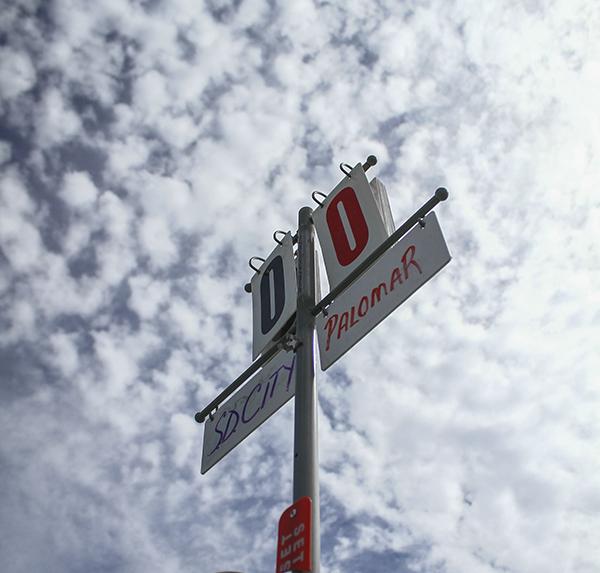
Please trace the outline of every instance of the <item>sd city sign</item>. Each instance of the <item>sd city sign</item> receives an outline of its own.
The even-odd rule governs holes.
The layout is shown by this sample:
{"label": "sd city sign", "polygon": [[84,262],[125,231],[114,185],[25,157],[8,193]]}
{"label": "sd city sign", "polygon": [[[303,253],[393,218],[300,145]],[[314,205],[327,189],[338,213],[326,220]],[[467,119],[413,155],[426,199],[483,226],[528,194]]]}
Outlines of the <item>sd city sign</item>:
{"label": "sd city sign", "polygon": [[281,351],[273,357],[264,368],[219,408],[212,418],[207,419],[205,423],[202,455],[201,474],[205,473],[289,400],[295,393],[296,362],[294,352]]}
{"label": "sd city sign", "polygon": [[320,207],[313,212],[313,220],[321,248],[329,282],[330,290],[334,288],[376,248],[389,236],[383,217],[360,162],[350,172],[331,192]]}
{"label": "sd city sign", "polygon": [[322,371],[330,366],[367,334],[411,295],[428,281],[449,262],[451,258],[435,214],[431,212],[424,219],[424,227],[417,225],[383,255],[354,282],[335,299],[327,309],[327,314],[321,313],[316,320],[316,325]]}
{"label": "sd city sign", "polygon": [[297,284],[293,248],[293,239],[289,231],[278,246],[273,251],[251,280],[253,320],[253,361],[279,333],[296,312]]}

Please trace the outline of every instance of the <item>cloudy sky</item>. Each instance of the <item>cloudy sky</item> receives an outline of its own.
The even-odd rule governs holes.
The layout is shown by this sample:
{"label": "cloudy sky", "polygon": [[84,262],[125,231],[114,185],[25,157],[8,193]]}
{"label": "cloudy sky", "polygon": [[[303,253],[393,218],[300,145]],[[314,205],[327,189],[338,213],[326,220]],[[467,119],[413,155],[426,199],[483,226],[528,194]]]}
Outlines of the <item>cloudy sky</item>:
{"label": "cloudy sky", "polygon": [[242,287],[252,277],[247,258],[271,252],[273,230],[296,231],[297,213],[315,189],[328,193],[340,180],[339,162],[356,163],[375,153],[380,163],[371,171],[386,184],[397,225],[444,185],[451,198],[436,209],[453,259],[445,269],[319,379],[322,573],[594,573],[600,571],[600,355],[598,348],[600,317],[600,118],[600,6],[595,0],[458,1],[160,0],[6,0],[0,12],[0,570],[4,573],[138,572],[207,573],[229,569],[252,573],[274,571],[277,517],[291,501],[293,408],[291,402],[204,476],[200,475],[202,431],[192,416],[251,363],[251,300]]}

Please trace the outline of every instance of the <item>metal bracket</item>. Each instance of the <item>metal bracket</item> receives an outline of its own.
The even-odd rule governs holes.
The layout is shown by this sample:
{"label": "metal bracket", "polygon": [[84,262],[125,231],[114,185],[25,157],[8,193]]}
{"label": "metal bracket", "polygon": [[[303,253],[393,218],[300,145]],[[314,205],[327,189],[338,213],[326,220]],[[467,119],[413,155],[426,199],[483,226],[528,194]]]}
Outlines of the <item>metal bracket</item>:
{"label": "metal bracket", "polygon": [[347,176],[349,177],[352,170],[352,166],[346,163],[341,162],[339,166],[340,170]]}
{"label": "metal bracket", "polygon": [[314,201],[320,206],[322,206],[324,202],[325,201],[319,201],[316,197],[316,195],[321,196],[322,196],[325,200],[327,196],[326,194],[316,190],[312,192],[311,196]]}
{"label": "metal bracket", "polygon": [[249,259],[248,263],[250,267],[251,268],[256,272],[258,272],[260,267],[256,267],[252,265],[253,260],[260,260],[263,264],[266,260],[264,258],[256,256],[254,256]]}
{"label": "metal bracket", "polygon": [[287,233],[283,231],[279,230],[275,230],[277,231],[274,231],[273,236],[274,241],[280,245],[282,245],[282,240],[279,240],[277,237],[277,233],[282,234],[285,236]]}
{"label": "metal bracket", "polygon": [[280,340],[279,344],[281,348],[287,351],[295,351],[301,343],[292,333],[288,333]]}

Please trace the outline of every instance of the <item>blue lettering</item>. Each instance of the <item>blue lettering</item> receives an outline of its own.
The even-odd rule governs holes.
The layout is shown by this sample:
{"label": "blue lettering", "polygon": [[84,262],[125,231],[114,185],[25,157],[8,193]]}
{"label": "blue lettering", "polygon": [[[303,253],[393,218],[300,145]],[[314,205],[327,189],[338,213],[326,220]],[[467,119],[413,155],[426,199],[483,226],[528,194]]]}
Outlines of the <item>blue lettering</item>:
{"label": "blue lettering", "polygon": [[289,392],[289,387],[291,382],[295,364],[296,356],[295,353],[292,360],[290,366],[283,365],[278,368],[270,377],[271,379],[275,378],[273,384],[270,395],[270,398],[272,398],[274,393],[275,387],[277,383],[279,377],[279,373],[282,369],[288,371],[288,377],[286,387],[286,392]]}
{"label": "blue lettering", "polygon": [[213,449],[208,455],[209,456],[211,455],[219,448],[223,441],[223,436],[224,432],[219,429],[219,425],[223,419],[227,414],[227,412],[223,412],[219,418],[219,419],[215,425],[214,429],[217,434],[219,434],[219,439],[216,445]]}
{"label": "blue lettering", "polygon": [[[229,410],[229,416],[223,437],[222,438],[222,443],[224,443],[235,431],[237,427],[240,417],[236,410]],[[235,415],[235,421],[233,426],[230,432],[228,434],[229,427],[232,420]]]}
{"label": "blue lettering", "polygon": [[246,409],[249,403],[251,398],[255,391],[260,391],[262,384],[258,383],[252,390],[246,399],[244,405],[242,412],[242,422],[247,423],[251,421],[260,410],[261,406],[257,408],[250,418],[246,419]]}
{"label": "blue lettering", "polygon": [[263,398],[262,403],[260,408],[262,409],[265,405],[266,402],[269,389],[270,382],[267,382],[266,386],[265,387],[265,392]]}

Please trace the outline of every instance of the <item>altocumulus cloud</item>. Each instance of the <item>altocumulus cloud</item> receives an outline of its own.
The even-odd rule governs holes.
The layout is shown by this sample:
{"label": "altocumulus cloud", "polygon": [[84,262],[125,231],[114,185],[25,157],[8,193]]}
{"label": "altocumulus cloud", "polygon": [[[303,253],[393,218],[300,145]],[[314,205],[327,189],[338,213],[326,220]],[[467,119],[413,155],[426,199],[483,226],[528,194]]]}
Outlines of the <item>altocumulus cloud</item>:
{"label": "altocumulus cloud", "polygon": [[296,214],[315,188],[327,192],[338,182],[335,165],[376,154],[398,224],[442,184],[452,196],[438,211],[454,261],[319,380],[324,573],[351,571],[591,573],[600,570],[600,454],[600,356],[597,350],[600,293],[599,202],[592,190],[600,177],[600,123],[596,102],[600,86],[600,9],[595,1],[523,2],[423,2],[131,1],[6,1],[1,13],[0,84],[0,432],[0,569],[9,573],[89,571],[272,571],[277,518],[291,497],[292,410],[289,405],[203,477],[199,472],[202,431],[191,416],[250,363],[250,300],[241,287],[249,279],[248,256],[269,254],[273,229],[295,230]]}

